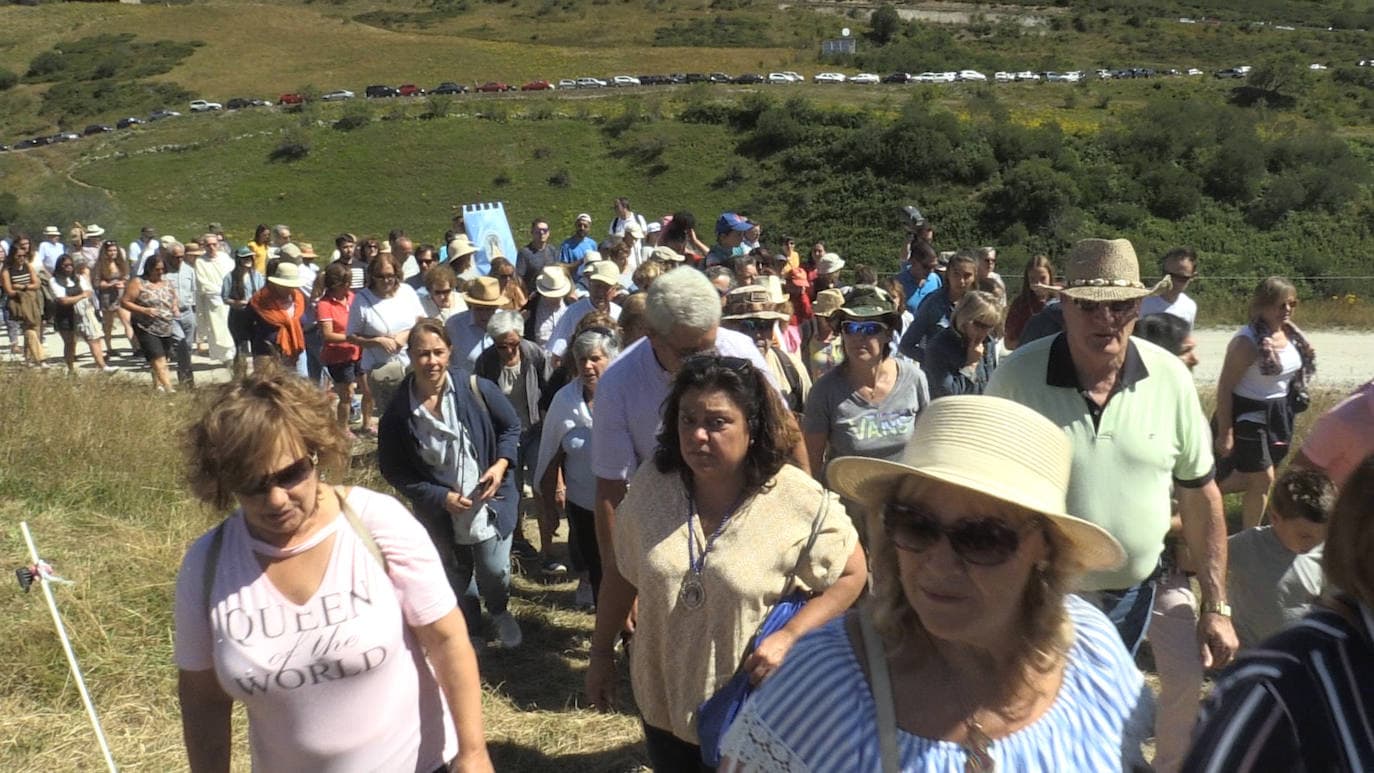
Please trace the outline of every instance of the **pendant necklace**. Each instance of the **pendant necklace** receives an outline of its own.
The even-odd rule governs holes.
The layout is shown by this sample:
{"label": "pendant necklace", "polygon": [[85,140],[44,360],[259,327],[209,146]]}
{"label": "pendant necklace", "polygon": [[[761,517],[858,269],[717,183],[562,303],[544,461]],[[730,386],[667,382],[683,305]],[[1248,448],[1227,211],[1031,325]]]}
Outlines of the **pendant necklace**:
{"label": "pendant necklace", "polygon": [[708,537],[698,556],[694,520],[699,518],[693,497],[688,493],[689,516],[687,524],[688,532],[689,568],[679,592],[679,599],[686,608],[693,610],[700,608],[705,604],[706,593],[701,577],[705,565],[706,557],[744,499],[743,492],[724,513],[720,523]]}

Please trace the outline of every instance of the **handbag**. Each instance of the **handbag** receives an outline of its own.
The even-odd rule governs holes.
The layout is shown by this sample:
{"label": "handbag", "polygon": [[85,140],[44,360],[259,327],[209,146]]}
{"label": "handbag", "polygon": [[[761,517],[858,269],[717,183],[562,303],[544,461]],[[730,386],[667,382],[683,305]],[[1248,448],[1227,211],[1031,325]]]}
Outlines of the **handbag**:
{"label": "handbag", "polygon": [[809,537],[798,558],[796,566],[788,573],[784,586],[784,593],[771,608],[747,646],[742,658],[730,680],[699,706],[697,714],[698,733],[702,760],[708,767],[718,767],[721,759],[720,745],[743,705],[754,689],[743,666],[759,642],[786,626],[810,599],[810,595],[794,587],[797,569],[810,554],[828,510],[830,498],[828,490],[823,490],[821,504],[813,521]]}

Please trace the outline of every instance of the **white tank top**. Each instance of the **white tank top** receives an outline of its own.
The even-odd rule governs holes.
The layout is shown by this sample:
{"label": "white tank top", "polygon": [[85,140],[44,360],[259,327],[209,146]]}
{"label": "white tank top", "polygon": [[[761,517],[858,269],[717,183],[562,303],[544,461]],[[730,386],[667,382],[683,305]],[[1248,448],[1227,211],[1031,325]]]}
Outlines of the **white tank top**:
{"label": "white tank top", "polygon": [[[1292,379],[1302,367],[1301,356],[1297,347],[1290,338],[1285,346],[1278,351],[1281,372],[1274,374],[1264,374],[1260,372],[1261,355],[1249,366],[1232,391],[1236,395],[1254,400],[1265,401],[1286,396]],[[1239,330],[1235,337],[1247,338],[1259,348],[1259,340],[1251,326],[1247,325]],[[1259,411],[1237,416],[1236,421],[1252,420],[1263,421],[1263,416]]]}

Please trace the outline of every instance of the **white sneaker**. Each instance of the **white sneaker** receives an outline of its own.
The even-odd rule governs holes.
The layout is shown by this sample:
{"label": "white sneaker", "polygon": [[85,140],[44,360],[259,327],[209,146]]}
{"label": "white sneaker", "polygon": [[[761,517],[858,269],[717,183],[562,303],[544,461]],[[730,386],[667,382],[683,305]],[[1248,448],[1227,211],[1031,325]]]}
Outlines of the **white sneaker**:
{"label": "white sneaker", "polygon": [[508,611],[494,619],[497,630],[497,646],[506,649],[513,649],[519,647],[524,639],[517,621]]}

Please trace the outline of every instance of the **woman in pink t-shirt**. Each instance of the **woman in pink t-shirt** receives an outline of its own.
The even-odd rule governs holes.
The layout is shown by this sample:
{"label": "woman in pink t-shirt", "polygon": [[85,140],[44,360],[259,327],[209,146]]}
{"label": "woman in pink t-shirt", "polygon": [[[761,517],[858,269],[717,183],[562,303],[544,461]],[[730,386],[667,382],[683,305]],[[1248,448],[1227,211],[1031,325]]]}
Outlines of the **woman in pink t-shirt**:
{"label": "woman in pink t-shirt", "polygon": [[347,429],[355,385],[359,377],[360,347],[347,341],[348,318],[355,294],[349,289],[350,269],[342,262],[334,262],[325,269],[323,281],[324,293],[317,303],[317,317],[324,344],[319,358],[329,374],[338,398],[336,410],[338,421],[346,436],[352,439],[352,433]]}
{"label": "woman in pink t-shirt", "polygon": [[350,446],[334,418],[329,396],[276,366],[223,386],[185,436],[190,488],[199,499],[220,510],[238,504],[233,514],[190,546],[177,579],[175,654],[185,742],[192,772],[230,769],[232,702],[246,705],[253,769],[315,771],[492,771],[484,740],[476,657],[435,549],[423,528],[395,498],[364,489],[324,485],[324,473],[346,470]]}

